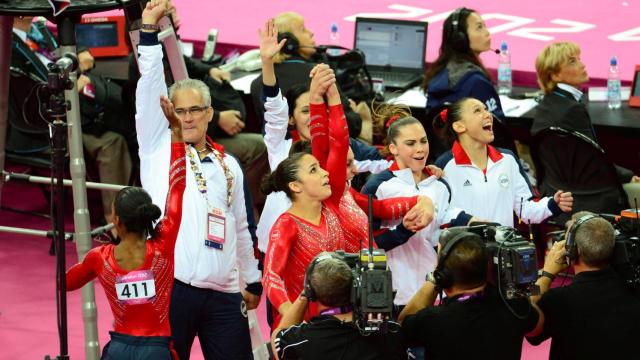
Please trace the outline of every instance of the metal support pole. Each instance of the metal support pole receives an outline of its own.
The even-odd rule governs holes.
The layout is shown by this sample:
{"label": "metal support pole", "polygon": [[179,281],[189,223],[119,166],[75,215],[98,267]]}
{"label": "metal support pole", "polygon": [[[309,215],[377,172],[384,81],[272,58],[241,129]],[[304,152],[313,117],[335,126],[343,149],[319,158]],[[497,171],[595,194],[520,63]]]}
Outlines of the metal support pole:
{"label": "metal support pole", "polygon": [[[5,145],[8,111],[9,70],[10,65],[12,48],[11,47],[13,16],[0,16],[0,54],[2,54],[0,57],[0,171],[4,170],[5,160]],[[4,180],[0,178],[0,204],[2,199],[1,197]]]}
{"label": "metal support pole", "polygon": [[[73,83],[73,89],[65,91],[65,97],[70,104],[70,109],[67,113],[67,120],[69,131],[70,173],[71,172],[74,207],[75,240],[79,261],[83,260],[87,253],[91,249],[90,222],[87,199],[86,182],[86,173],[84,160],[79,100],[77,88],[77,71],[70,72],[69,78]],[[82,288],[82,309],[85,339],[85,358],[89,360],[98,360],[100,356],[100,350],[97,327],[97,312],[95,300],[95,289],[92,281]],[[76,53],[75,29],[74,20],[68,16],[58,20],[58,33],[61,53]]]}
{"label": "metal support pole", "polygon": [[[5,182],[12,180],[21,180],[33,183],[39,184],[43,184],[47,185],[52,184],[52,179],[48,177],[35,176],[24,174],[18,173],[14,173],[3,171],[2,176]],[[108,184],[92,182],[85,182],[87,189],[92,189],[114,191],[118,191],[127,186],[123,186],[125,185]],[[73,184],[72,180],[64,179],[62,185],[71,187]],[[57,180],[53,178],[53,185],[57,184]]]}

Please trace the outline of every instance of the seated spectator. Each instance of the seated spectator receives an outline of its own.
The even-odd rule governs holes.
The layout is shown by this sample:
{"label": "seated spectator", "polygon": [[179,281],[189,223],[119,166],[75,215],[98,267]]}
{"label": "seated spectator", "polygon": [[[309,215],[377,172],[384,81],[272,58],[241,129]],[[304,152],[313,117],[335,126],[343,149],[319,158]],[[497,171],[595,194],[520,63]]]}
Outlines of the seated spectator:
{"label": "seated spectator", "polygon": [[[555,243],[547,255],[538,283],[541,295],[531,298],[544,313],[544,325],[540,335],[526,337],[531,344],[537,345],[550,338],[552,338],[549,359],[621,359],[635,357],[638,353],[636,341],[640,336],[640,299],[610,266],[614,255],[615,232],[612,226],[607,220],[585,211],[574,214],[564,241]],[[571,266],[576,274],[570,286],[548,289],[557,274]]]}
{"label": "seated spectator", "polygon": [[[478,235],[466,232],[448,231],[441,236],[438,264],[435,271],[429,274],[426,281],[400,314],[399,319],[402,324],[402,332],[409,345],[420,345],[426,347],[425,358],[430,359],[520,359],[524,334],[538,335],[541,327],[541,318],[537,309],[531,305],[528,299],[503,300],[497,289],[486,283],[489,256],[484,243]],[[444,291],[446,297],[438,307],[433,305],[439,291]]]}
{"label": "seated spectator", "polygon": [[[127,185],[130,179],[132,167],[130,154],[125,137],[107,128],[106,124],[114,123],[113,118],[122,119],[121,106],[121,99],[119,95],[119,86],[105,78],[87,73],[93,68],[94,60],[89,52],[81,50],[78,55],[80,75],[77,81],[80,103],[83,133],[83,145],[88,155],[96,161],[101,182],[112,184]],[[11,65],[46,82],[48,72],[46,66],[54,59],[46,57],[51,51],[38,51],[41,46],[30,38],[33,17],[15,17],[13,31],[13,47]],[[107,222],[112,222],[111,207],[116,194],[112,191],[102,191],[103,212]],[[35,103],[30,106],[38,108],[39,104]],[[12,131],[12,135],[18,131]]]}
{"label": "seated spectator", "polygon": [[[353,323],[353,309],[350,303],[350,297],[353,278],[351,269],[345,262],[331,253],[321,253],[311,263],[307,271],[308,289],[299,296],[286,313],[272,335],[272,346],[276,359],[378,359],[382,360],[407,358],[400,344],[398,333],[362,335]],[[311,319],[309,323],[302,323],[309,302],[316,302],[320,315]]]}
{"label": "seated spectator", "polygon": [[[574,42],[557,42],[546,46],[538,56],[536,60],[536,68],[538,83],[545,94],[544,98],[536,108],[536,115],[531,130],[534,134],[551,127],[559,127],[567,130],[579,132],[597,143],[598,139],[585,104],[585,97],[581,89],[589,80],[585,65],[580,58],[581,48]],[[616,165],[618,176],[621,183],[634,182],[640,182],[640,178],[630,170]]]}
{"label": "seated spectator", "polygon": [[442,105],[446,102],[453,102],[465,97],[473,97],[484,103],[489,111],[504,122],[505,118],[499,97],[491,81],[491,76],[483,64],[479,56],[486,51],[491,51],[491,36],[479,13],[473,10],[463,7],[455,10],[444,22],[439,56],[426,72],[424,82],[422,86],[428,96],[426,107],[427,112]]}
{"label": "seated spectator", "polygon": [[[283,94],[287,94],[292,86],[301,83],[308,87],[310,81],[309,74],[316,64],[314,57],[316,50],[312,32],[305,27],[304,19],[300,14],[293,12],[286,12],[278,15],[274,18],[274,23],[278,30],[278,40],[286,39],[284,46],[274,57],[275,72],[279,87]],[[362,126],[361,112],[355,113],[347,97],[341,96],[341,100],[349,128],[349,135],[354,138],[360,137]],[[262,119],[265,111],[264,104],[265,100],[263,93],[263,80],[261,75],[251,83],[251,96],[258,119]],[[365,115],[364,109],[360,108]]]}

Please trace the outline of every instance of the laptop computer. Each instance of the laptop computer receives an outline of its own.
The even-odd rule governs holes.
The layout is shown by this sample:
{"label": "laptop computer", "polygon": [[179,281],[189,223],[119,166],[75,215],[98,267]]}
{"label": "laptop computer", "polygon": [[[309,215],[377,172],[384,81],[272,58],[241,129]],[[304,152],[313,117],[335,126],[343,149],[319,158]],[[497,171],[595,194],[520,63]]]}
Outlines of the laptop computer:
{"label": "laptop computer", "polygon": [[386,19],[363,18],[357,17],[355,25],[354,48],[360,49],[365,55],[366,64],[372,78],[383,78],[385,88],[406,89],[417,83],[422,79],[425,66],[426,43],[428,24],[427,22]]}

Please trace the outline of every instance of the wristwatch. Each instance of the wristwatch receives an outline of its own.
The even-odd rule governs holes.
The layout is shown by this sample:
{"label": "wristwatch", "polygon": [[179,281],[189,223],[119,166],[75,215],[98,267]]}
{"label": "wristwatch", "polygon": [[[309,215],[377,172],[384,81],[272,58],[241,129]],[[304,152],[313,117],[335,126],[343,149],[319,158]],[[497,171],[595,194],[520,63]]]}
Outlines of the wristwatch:
{"label": "wristwatch", "polygon": [[542,269],[540,271],[539,269],[538,276],[541,277],[546,277],[550,279],[552,282],[555,278],[555,275],[546,271]]}
{"label": "wristwatch", "polygon": [[142,24],[140,29],[142,30],[153,31],[158,31],[159,29],[159,25],[155,24],[148,24],[144,23],[146,24]]}

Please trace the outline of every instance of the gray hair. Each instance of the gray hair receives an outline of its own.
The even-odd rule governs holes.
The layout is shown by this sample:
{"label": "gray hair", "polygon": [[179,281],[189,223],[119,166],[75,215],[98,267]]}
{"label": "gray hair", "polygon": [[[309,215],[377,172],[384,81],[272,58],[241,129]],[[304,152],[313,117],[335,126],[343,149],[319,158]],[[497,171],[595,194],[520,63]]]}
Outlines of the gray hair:
{"label": "gray hair", "polygon": [[[585,222],[580,225],[575,234],[575,239],[579,254],[586,265],[597,267],[602,267],[608,265],[612,256],[615,244],[615,234],[613,226],[606,220],[600,217],[596,217]],[[586,211],[582,211],[571,217],[575,220],[591,213]]]}
{"label": "gray hair", "polygon": [[316,264],[311,275],[310,282],[313,289],[316,295],[317,301],[323,305],[332,307],[343,306],[349,304],[352,284],[352,273],[350,268],[343,260],[331,257],[322,260]]}
{"label": "gray hair", "polygon": [[195,79],[184,79],[174,83],[168,90],[169,99],[172,101],[176,91],[192,89],[197,91],[201,96],[204,101],[204,106],[208,107],[211,106],[211,97],[209,88],[203,81]]}

